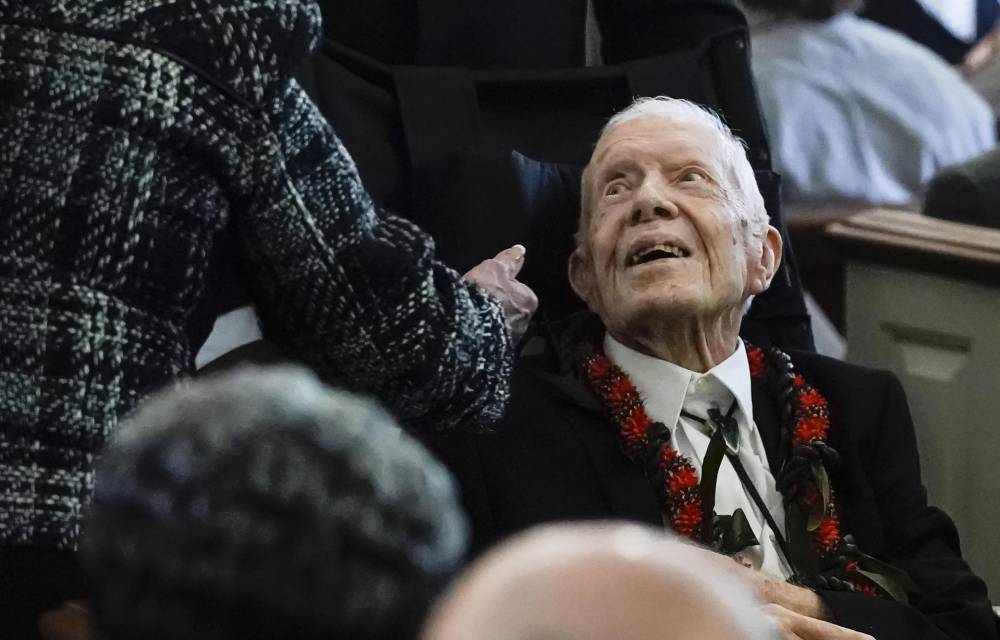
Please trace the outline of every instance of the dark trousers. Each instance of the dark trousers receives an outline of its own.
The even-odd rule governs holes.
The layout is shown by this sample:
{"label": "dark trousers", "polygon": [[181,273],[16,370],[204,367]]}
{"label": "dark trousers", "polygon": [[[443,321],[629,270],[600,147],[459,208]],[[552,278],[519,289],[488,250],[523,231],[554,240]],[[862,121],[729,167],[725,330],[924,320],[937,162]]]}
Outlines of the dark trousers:
{"label": "dark trousers", "polygon": [[87,593],[85,577],[75,555],[71,552],[25,546],[21,547],[0,547],[0,638],[12,640],[34,640],[38,638],[38,620],[42,613],[67,601],[85,599]]}

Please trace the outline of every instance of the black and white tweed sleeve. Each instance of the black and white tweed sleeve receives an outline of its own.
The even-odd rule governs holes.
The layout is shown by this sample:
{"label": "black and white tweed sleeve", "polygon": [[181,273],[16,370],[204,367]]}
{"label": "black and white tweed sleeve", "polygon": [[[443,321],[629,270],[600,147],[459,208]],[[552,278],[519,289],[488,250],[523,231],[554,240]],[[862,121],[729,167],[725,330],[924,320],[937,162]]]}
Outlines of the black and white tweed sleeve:
{"label": "black and white tweed sleeve", "polygon": [[241,224],[245,247],[253,272],[256,302],[265,336],[308,363],[329,381],[373,394],[394,409],[404,420],[421,428],[482,430],[500,419],[508,397],[513,347],[499,302],[435,259],[433,239],[410,222],[376,209],[363,187],[353,161],[332,129],[294,80],[275,99],[269,116],[274,134],[264,146],[255,198]]}

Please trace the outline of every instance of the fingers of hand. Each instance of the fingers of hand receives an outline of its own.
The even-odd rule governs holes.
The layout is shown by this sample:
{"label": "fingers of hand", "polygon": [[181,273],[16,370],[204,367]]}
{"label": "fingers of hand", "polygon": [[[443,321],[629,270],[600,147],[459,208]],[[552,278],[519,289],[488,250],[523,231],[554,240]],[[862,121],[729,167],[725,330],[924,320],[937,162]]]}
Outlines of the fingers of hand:
{"label": "fingers of hand", "polygon": [[538,303],[537,298],[531,289],[519,282],[513,280],[506,299],[501,298],[508,326],[513,336],[518,339],[526,333],[529,323],[537,308]]}
{"label": "fingers of hand", "polygon": [[827,622],[804,616],[776,604],[768,604],[763,607],[764,612],[775,621],[784,638],[807,640],[875,640],[871,636]]}
{"label": "fingers of hand", "polygon": [[766,616],[772,621],[778,632],[778,636],[784,640],[802,640],[794,631],[792,619],[790,615],[791,612],[778,605],[770,604],[762,605],[762,610]]}
{"label": "fingers of hand", "polygon": [[538,301],[536,294],[526,285],[517,280],[505,264],[499,258],[493,258],[482,262],[464,275],[463,279],[478,285],[502,299],[506,304],[510,304],[519,311],[531,314],[537,309]]}
{"label": "fingers of hand", "polygon": [[523,267],[526,250],[524,246],[520,244],[516,244],[511,247],[500,252],[492,259],[502,265],[510,278],[516,277]]}
{"label": "fingers of hand", "polygon": [[490,291],[495,291],[501,289],[501,283],[509,279],[507,275],[507,267],[494,258],[483,261],[467,272],[463,277],[464,280],[474,283]]}
{"label": "fingers of hand", "polygon": [[515,343],[519,342],[528,330],[530,319],[523,316],[520,316],[508,319],[507,326],[512,339]]}
{"label": "fingers of hand", "polygon": [[504,261],[517,252],[517,246],[500,254],[495,258],[485,260],[465,274],[464,279],[479,286],[500,301],[510,330],[512,335],[518,338],[525,333],[529,322],[538,307],[538,299],[535,293],[526,285],[518,281],[515,276],[520,267],[512,268]]}
{"label": "fingers of hand", "polygon": [[531,288],[520,282],[515,280],[510,283],[510,294],[515,307],[519,312],[530,317],[534,314],[538,307],[538,298]]}

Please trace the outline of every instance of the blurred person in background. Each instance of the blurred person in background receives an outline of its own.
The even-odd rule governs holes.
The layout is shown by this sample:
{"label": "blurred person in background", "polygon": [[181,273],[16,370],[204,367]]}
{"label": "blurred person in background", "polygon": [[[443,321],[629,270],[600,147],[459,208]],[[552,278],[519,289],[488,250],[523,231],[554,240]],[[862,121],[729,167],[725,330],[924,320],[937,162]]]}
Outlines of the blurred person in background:
{"label": "blurred person in background", "polygon": [[432,240],[412,224],[373,206],[343,145],[290,75],[320,39],[319,7],[305,0],[194,0],[187,3],[41,0],[36,2],[0,2],[0,211],[0,381],[0,603],[0,626],[12,615],[33,629],[36,612],[85,590],[72,554],[80,535],[81,512],[93,488],[93,463],[121,417],[157,388],[193,370],[194,356],[217,314],[222,265],[238,255],[238,271],[253,293],[265,337],[287,356],[308,364],[327,380],[375,394],[402,419],[417,427],[483,429],[498,419],[505,405],[516,329],[533,308],[534,296],[515,280],[524,252],[513,248],[470,276],[487,288],[468,282],[436,260]]}
{"label": "blurred person in background", "polygon": [[751,18],[752,65],[776,160],[789,203],[846,201],[905,206],[920,198],[925,184],[940,167],[972,158],[996,145],[995,119],[989,105],[947,63],[926,48],[889,29],[854,15],[857,0],[742,0]]}
{"label": "blurred person in background", "polygon": [[562,640],[777,640],[782,637],[770,617],[787,615],[801,618],[802,629],[827,630],[830,639],[863,640],[871,637],[799,616],[775,605],[764,607],[753,598],[751,588],[726,567],[735,563],[664,533],[634,524],[602,523],[539,526],[494,548],[469,568],[437,606],[424,632],[423,640]]}
{"label": "blurred person in background", "polygon": [[293,638],[297,640],[404,640],[415,636],[433,597],[460,562],[465,547],[466,529],[449,473],[372,401],[323,386],[313,375],[299,368],[246,368],[161,393],[142,405],[116,432],[98,468],[94,495],[80,552],[91,581],[95,636],[104,640],[228,640]]}

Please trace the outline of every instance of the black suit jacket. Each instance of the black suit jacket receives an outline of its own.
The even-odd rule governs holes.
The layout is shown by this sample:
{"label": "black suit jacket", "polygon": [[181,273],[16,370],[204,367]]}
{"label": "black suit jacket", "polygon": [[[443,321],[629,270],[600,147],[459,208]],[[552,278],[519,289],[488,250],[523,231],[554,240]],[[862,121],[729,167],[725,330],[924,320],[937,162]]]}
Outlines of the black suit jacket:
{"label": "black suit jacket", "polygon": [[[804,352],[790,352],[797,369],[829,399],[831,419],[829,442],[840,454],[843,462],[832,477],[844,533],[853,533],[861,550],[905,569],[924,592],[907,605],[853,593],[820,592],[840,625],[872,634],[880,640],[910,640],[920,638],[985,639],[999,636],[984,584],[961,558],[957,532],[948,515],[928,505],[921,479],[914,430],[902,387],[891,373],[863,368]],[[660,509],[651,483],[619,450],[617,435],[595,398],[573,375],[561,375],[537,361],[524,361],[516,372],[511,407],[498,433],[439,442],[435,446],[458,476],[473,523],[476,548],[480,549],[508,535],[540,523],[569,520],[624,519],[662,526]],[[778,421],[773,399],[755,381],[753,385],[754,418],[767,450],[772,473],[780,467]]]}

